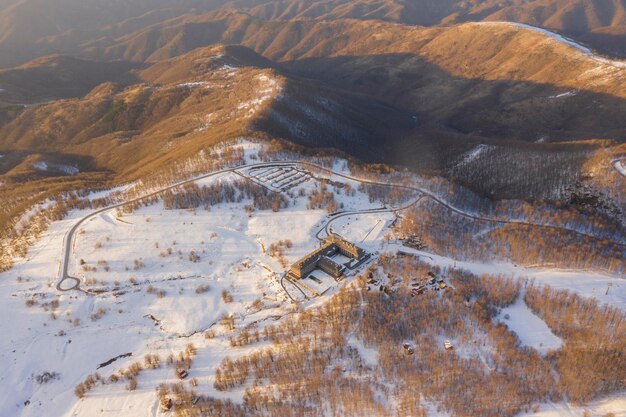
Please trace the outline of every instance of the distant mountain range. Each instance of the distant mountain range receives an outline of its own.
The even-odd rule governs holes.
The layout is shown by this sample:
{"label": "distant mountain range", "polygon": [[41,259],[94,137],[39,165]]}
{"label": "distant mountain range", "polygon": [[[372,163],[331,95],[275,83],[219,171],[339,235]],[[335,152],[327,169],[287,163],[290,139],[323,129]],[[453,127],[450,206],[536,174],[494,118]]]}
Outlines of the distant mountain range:
{"label": "distant mountain range", "polygon": [[[204,0],[181,0],[174,2],[166,0],[130,0],[122,2],[105,2],[98,0],[2,0],[0,7],[0,67],[10,67],[22,64],[40,56],[58,53],[78,55],[93,44],[97,46],[115,44],[123,37],[131,38],[154,25],[174,20],[192,22],[200,15],[209,11],[237,9],[262,20],[291,20],[298,19],[333,20],[342,19],[381,20],[412,25],[431,26],[476,21],[507,21],[524,23],[549,29],[572,37],[605,53],[620,55],[626,54],[626,3],[622,0],[470,0],[466,1],[454,0],[363,0],[359,1],[337,0],[318,1],[308,0],[236,0],[230,1]],[[159,45],[159,38],[151,38],[152,47]]]}

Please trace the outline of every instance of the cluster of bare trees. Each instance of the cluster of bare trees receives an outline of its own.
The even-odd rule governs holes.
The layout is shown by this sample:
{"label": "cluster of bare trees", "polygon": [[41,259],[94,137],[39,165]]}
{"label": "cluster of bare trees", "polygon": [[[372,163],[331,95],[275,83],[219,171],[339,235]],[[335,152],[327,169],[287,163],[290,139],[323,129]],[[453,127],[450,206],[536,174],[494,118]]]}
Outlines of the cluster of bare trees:
{"label": "cluster of bare trees", "polygon": [[589,401],[599,396],[626,390],[626,354],[626,314],[620,309],[605,305],[599,305],[595,299],[584,298],[566,291],[528,285],[524,299],[527,305],[548,324],[552,331],[566,341],[565,346],[553,355],[560,377],[557,384],[570,400],[581,402]]}
{"label": "cluster of bare trees", "polygon": [[91,206],[89,200],[81,198],[75,193],[67,193],[66,195],[60,196],[47,203],[46,205],[33,210],[20,221],[8,227],[0,233],[0,272],[9,269],[12,265],[15,257],[25,257],[29,246],[38,239],[41,234],[46,230],[51,222],[63,219],[70,210],[75,209],[85,209]]}
{"label": "cluster of bare trees", "polygon": [[284,255],[286,250],[292,248],[293,244],[291,240],[287,239],[285,240],[281,240],[277,242],[271,244],[268,249],[268,254],[269,256],[277,258],[282,267],[287,267],[287,261]]}
{"label": "cluster of bare trees", "polygon": [[611,272],[622,272],[626,269],[623,260],[626,255],[626,248],[609,241],[563,229],[541,227],[517,224],[501,224],[467,218],[437,204],[425,201],[407,211],[400,225],[400,233],[404,236],[418,236],[431,251],[463,260],[476,259],[485,261],[506,260],[529,266],[540,265],[555,267],[586,269],[599,269]]}
{"label": "cluster of bare trees", "polygon": [[264,210],[272,209],[273,211],[277,211],[288,206],[288,200],[281,194],[275,193],[248,180],[238,180],[231,183],[223,184],[213,184],[201,187],[194,183],[184,185],[180,191],[175,191],[169,190],[163,193],[163,201],[165,209],[187,209],[196,208],[202,206],[208,209],[211,206],[221,203],[239,203],[246,199],[250,199],[253,201],[252,205],[255,209]]}
{"label": "cluster of bare trees", "polygon": [[170,185],[205,173],[240,165],[245,164],[244,152],[243,147],[237,145],[232,142],[225,142],[202,150],[195,156],[184,160],[176,161],[171,164],[166,164],[159,170],[150,176],[143,178],[132,187],[126,190],[118,196],[124,200],[129,200],[137,198],[156,190],[164,188]]}
{"label": "cluster of bare trees", "polygon": [[332,213],[337,211],[341,206],[335,199],[335,195],[333,191],[328,189],[326,181],[322,180],[319,184],[319,189],[314,189],[310,191],[308,195],[308,199],[307,208],[312,210],[315,209],[325,209],[328,213]]}
{"label": "cluster of bare trees", "polygon": [[[445,276],[452,289],[412,296],[409,283],[431,271],[429,267],[410,257],[382,256],[378,266],[368,269],[368,277],[385,280],[392,287],[388,292],[366,290],[366,278],[362,277],[356,286],[342,290],[323,306],[284,319],[280,324],[240,339],[233,346],[264,340],[271,341],[271,346],[235,359],[225,358],[216,371],[214,388],[225,391],[245,385],[244,406],[228,405],[231,415],[275,415],[312,416],[324,408],[334,415],[379,415],[426,416],[428,406],[434,406],[455,416],[511,416],[534,409],[539,403],[564,399],[587,401],[625,388],[623,378],[626,321],[623,312],[565,292],[539,288],[527,284],[524,301],[564,340],[564,347],[544,358],[536,350],[521,345],[516,335],[494,319],[501,309],[515,302],[520,295],[522,282],[501,276],[475,275],[459,270],[434,271]],[[350,341],[356,338],[376,352],[376,360],[365,359]],[[402,348],[407,341],[415,347],[414,355],[407,355]],[[454,340],[455,350],[444,350],[443,339]],[[202,399],[209,404],[216,400]],[[395,401],[380,401],[391,397]]]}
{"label": "cluster of bare trees", "polygon": [[361,183],[359,186],[359,190],[367,194],[370,202],[379,201],[386,205],[399,206],[404,205],[416,197],[418,193],[415,191],[398,187],[391,187],[373,184]]}
{"label": "cluster of bare trees", "polygon": [[[98,373],[94,373],[89,375],[75,387],[74,393],[79,398],[83,398],[86,394],[99,385],[113,384],[126,381],[125,388],[130,391],[136,391],[138,384],[137,377],[144,371],[158,369],[161,367],[161,357],[157,354],[151,354],[149,353],[145,355],[143,363],[139,361],[135,361],[126,368],[122,368],[110,374],[109,378],[104,378]],[[171,354],[167,357],[166,362],[178,376],[183,369],[186,373],[191,368],[194,356],[197,354],[197,349],[193,344],[189,343],[177,356]]]}
{"label": "cluster of bare trees", "polygon": [[580,177],[580,168],[593,149],[584,145],[573,145],[561,146],[548,144],[539,149],[535,143],[533,147],[522,145],[515,148],[490,146],[483,145],[476,151],[474,156],[462,159],[448,169],[448,174],[481,193],[495,198],[548,199],[559,199],[568,187],[573,186]]}

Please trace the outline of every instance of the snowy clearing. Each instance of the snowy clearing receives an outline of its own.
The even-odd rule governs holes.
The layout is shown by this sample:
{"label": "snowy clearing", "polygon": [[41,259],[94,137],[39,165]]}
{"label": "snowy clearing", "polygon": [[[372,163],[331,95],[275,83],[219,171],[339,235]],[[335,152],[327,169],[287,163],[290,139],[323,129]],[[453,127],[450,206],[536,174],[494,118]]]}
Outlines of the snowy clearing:
{"label": "snowy clearing", "polygon": [[523,294],[521,294],[517,301],[512,305],[502,309],[496,320],[507,325],[509,329],[517,334],[522,344],[536,349],[540,354],[544,355],[553,350],[557,350],[562,346],[563,342],[560,338],[553,334],[551,330],[543,320],[533,313],[523,300]]}
{"label": "snowy clearing", "polygon": [[[222,322],[223,317],[233,318],[237,328],[256,323],[261,327],[290,312],[291,307],[278,279],[285,267],[279,259],[268,255],[267,248],[278,240],[289,239],[293,246],[285,252],[285,262],[289,264],[318,246],[315,234],[323,225],[326,211],[306,209],[307,198],[303,197],[281,212],[255,211],[250,218],[243,207],[250,202],[217,205],[208,210],[164,210],[162,203],[140,208],[131,214],[120,215],[114,210],[104,211],[83,224],[77,232],[69,271],[81,278],[86,288],[96,292],[95,297],[75,292],[57,292],[55,288],[65,233],[88,212],[74,210],[66,219],[53,223],[28,253],[28,258],[18,262],[12,270],[0,274],[0,315],[9,317],[21,312],[16,319],[0,321],[0,329],[6,336],[0,343],[0,379],[4,392],[0,399],[0,416],[41,416],[44,411],[47,416],[90,415],[93,410],[107,410],[121,416],[154,415],[159,406],[155,391],[156,384],[177,380],[168,366],[155,370],[145,370],[138,378],[138,389],[132,393],[126,390],[123,383],[100,386],[80,401],[75,398],[74,387],[101,364],[126,353],[132,354],[98,370],[104,378],[153,352],[162,356],[182,351],[189,342],[200,346],[191,376],[199,381],[198,393],[241,401],[244,390],[222,393],[214,390],[212,382],[215,365],[226,356],[235,357],[260,346],[232,349],[228,340],[229,331]],[[364,204],[369,208],[368,197],[358,192],[353,198],[340,192],[336,197],[348,205]],[[46,372],[54,373],[57,377],[42,386],[35,377]],[[231,181],[239,176],[228,172],[211,181]],[[215,338],[204,339],[206,329],[215,332]],[[338,285],[332,277],[324,290]],[[317,185],[310,181],[300,186],[310,189]],[[93,193],[99,197],[120,189]]]}

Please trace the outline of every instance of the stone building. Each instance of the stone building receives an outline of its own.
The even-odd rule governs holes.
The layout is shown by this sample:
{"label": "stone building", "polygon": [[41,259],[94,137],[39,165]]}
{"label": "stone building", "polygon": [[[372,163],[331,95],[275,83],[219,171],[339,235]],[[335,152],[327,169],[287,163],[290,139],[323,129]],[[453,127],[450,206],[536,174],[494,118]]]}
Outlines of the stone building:
{"label": "stone building", "polygon": [[338,253],[350,258],[358,260],[364,259],[367,255],[365,251],[354,244],[342,238],[336,234],[332,234],[324,240],[319,248],[303,257],[292,265],[289,271],[289,277],[296,279],[300,279],[304,278],[314,270],[319,268],[333,277],[338,278],[343,275],[346,267],[330,259]]}

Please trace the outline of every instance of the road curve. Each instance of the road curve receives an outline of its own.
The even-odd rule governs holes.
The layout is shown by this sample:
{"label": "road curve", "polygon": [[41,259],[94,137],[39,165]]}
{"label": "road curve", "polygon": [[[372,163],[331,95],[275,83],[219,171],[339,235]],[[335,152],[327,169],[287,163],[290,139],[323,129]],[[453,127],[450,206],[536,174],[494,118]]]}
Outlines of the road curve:
{"label": "road curve", "polygon": [[427,189],[400,184],[381,182],[356,177],[339,173],[320,165],[306,161],[298,161],[299,164],[313,167],[327,172],[339,177],[367,184],[417,191],[422,193],[427,197],[446,208],[464,217],[476,220],[499,224],[513,224],[536,227],[555,230],[563,230],[599,241],[609,241],[617,246],[626,247],[626,243],[619,242],[609,239],[601,238],[594,235],[578,231],[570,228],[558,226],[534,223],[521,220],[507,220],[480,216],[471,214],[463,211],[451,205],[438,197]]}
{"label": "road curve", "polygon": [[346,216],[372,213],[370,214],[381,213],[397,213],[406,210],[411,207],[417,204],[424,196],[422,193],[419,197],[409,204],[402,206],[398,208],[391,208],[383,207],[375,209],[369,209],[336,213],[330,217],[323,227],[318,230],[315,236],[319,241],[323,240],[321,234],[325,231],[327,236],[331,234],[329,229],[331,224],[338,219]]}
{"label": "road curve", "polygon": [[[66,234],[63,247],[63,253],[59,275],[59,279],[56,288],[59,291],[79,290],[88,293],[80,287],[80,279],[69,275],[69,258],[70,258],[74,241],[74,236],[79,227],[96,216],[107,211],[140,201],[157,195],[165,191],[187,184],[240,169],[244,168],[283,165],[293,165],[293,163],[271,163],[259,163],[228,168],[213,172],[212,173],[179,182],[143,196],[102,208],[95,211],[80,219]],[[63,286],[66,280],[74,281],[74,284],[70,286]]]}
{"label": "road curve", "polygon": [[[161,193],[196,181],[247,168],[302,165],[312,167],[342,178],[367,184],[410,190],[422,193],[420,197],[410,205],[399,209],[373,209],[356,212],[342,213],[329,220],[323,229],[317,232],[316,236],[319,240],[319,234],[333,221],[345,215],[365,213],[388,212],[403,210],[415,204],[423,197],[427,197],[446,208],[466,218],[500,224],[516,224],[558,230],[564,230],[593,239],[603,241],[608,240],[568,228],[556,226],[539,224],[518,220],[508,220],[489,218],[470,214],[452,206],[438,197],[427,189],[407,185],[382,182],[356,177],[336,172],[328,168],[312,162],[300,160],[288,160],[239,165],[239,166],[227,168],[179,182],[143,196],[102,208],[95,211],[82,218],[70,228],[64,239],[59,278],[56,288],[59,291],[65,291],[78,290],[90,295],[89,291],[82,290],[80,279],[69,275],[69,259],[71,255],[75,234],[79,227],[96,216],[107,211],[140,201],[157,195]],[[74,282],[72,286],[64,286],[64,282],[69,280]],[[610,241],[619,246],[626,247],[626,243]]]}

